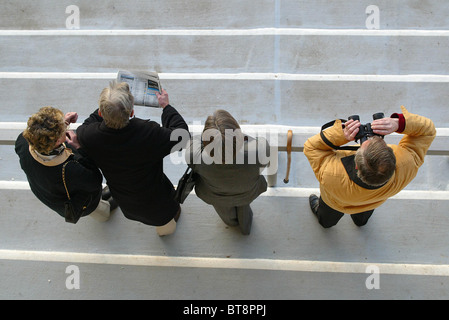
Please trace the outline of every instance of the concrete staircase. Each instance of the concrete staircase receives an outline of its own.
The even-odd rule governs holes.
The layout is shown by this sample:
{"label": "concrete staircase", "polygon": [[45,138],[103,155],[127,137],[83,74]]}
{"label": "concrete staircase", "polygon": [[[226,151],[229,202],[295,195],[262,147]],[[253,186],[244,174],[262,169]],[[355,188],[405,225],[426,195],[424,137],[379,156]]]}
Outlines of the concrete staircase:
{"label": "concrete staircase", "polygon": [[[69,1],[21,1],[4,1],[0,11],[0,204],[0,299],[282,299],[449,299],[449,172],[449,89],[449,4],[445,1],[378,1],[380,30],[368,30],[365,22],[371,16],[365,12],[371,1],[335,1],[261,0],[256,3],[247,1],[94,1],[76,1],[80,14],[79,29],[67,30]],[[83,218],[76,226],[67,224],[33,197],[12,147],[29,116],[42,106],[51,105],[66,111],[78,111],[81,121],[95,109],[100,92],[121,68],[157,70],[172,103],[188,121],[193,131],[198,132],[207,116],[220,107],[231,112],[247,131],[272,129],[278,132],[278,175],[269,177],[271,188],[252,204],[255,214],[251,236],[243,236],[235,229],[226,227],[212,208],[192,194],[185,203],[176,234],[160,239],[151,227],[125,219],[119,209],[107,224]],[[399,113],[402,104],[412,112],[433,118],[438,134],[417,177],[406,189],[377,209],[367,226],[359,229],[345,216],[336,227],[326,230],[319,226],[309,209],[308,195],[319,191],[318,184],[302,151],[303,142],[328,121],[357,113],[367,123],[374,112]],[[292,164],[289,184],[282,181],[286,171],[286,133],[290,128],[294,132]],[[175,185],[185,169],[185,164],[175,164],[167,157],[165,164],[167,174]],[[160,120],[160,110],[136,107],[137,117]],[[386,138],[389,143],[397,143],[401,135],[391,135]],[[370,289],[369,283],[376,275],[380,286]],[[73,279],[77,274],[80,288]]]}

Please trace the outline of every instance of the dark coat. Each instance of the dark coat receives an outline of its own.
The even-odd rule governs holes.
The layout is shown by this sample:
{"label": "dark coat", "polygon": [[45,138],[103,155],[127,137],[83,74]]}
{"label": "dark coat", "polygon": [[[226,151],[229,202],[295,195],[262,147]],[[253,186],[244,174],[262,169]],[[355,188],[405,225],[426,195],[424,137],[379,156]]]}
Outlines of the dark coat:
{"label": "dark coat", "polygon": [[79,210],[83,210],[82,216],[86,216],[96,209],[100,200],[102,191],[102,176],[98,168],[84,156],[69,145],[66,146],[71,149],[58,156],[60,164],[52,165],[37,161],[31,154],[29,148],[29,144],[21,133],[17,139],[15,145],[15,152],[18,154],[21,167],[26,174],[31,190],[40,201],[63,217],[64,217],[64,202],[68,200],[62,177],[62,168],[64,164],[69,161],[65,169],[65,177],[68,190],[73,204]]}
{"label": "dark coat", "polygon": [[78,140],[83,148],[101,170],[111,191],[112,195],[119,205],[126,218],[136,220],[148,225],[159,226],[166,224],[175,216],[179,208],[179,204],[173,199],[175,190],[172,183],[163,172],[163,158],[174,151],[173,147],[179,142],[169,140],[173,129],[183,129],[188,131],[188,126],[180,114],[172,106],[168,105],[163,110],[161,117],[163,128],[157,122],[136,118],[132,118],[127,126],[122,129],[109,129],[98,114],[98,110],[91,114],[77,130]]}

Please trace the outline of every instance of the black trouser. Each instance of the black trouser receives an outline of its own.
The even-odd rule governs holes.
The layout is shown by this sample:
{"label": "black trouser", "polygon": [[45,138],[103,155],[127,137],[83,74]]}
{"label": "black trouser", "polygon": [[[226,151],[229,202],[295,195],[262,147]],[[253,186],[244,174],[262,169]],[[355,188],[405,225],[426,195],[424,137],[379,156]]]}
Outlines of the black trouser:
{"label": "black trouser", "polygon": [[[319,205],[317,213],[318,220],[321,225],[325,228],[329,228],[337,224],[340,219],[345,215],[342,213],[329,207],[320,197],[319,201]],[[366,224],[374,211],[374,209],[372,210],[355,214],[350,214],[353,221],[357,226],[362,226]]]}

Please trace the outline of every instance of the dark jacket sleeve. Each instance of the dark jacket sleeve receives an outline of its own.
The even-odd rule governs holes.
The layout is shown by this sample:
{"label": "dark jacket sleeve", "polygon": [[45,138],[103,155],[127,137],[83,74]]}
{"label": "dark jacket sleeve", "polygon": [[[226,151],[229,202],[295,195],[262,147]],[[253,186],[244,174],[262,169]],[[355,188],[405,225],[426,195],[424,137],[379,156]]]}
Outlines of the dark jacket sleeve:
{"label": "dark jacket sleeve", "polygon": [[74,156],[74,160],[78,161],[81,165],[88,169],[94,170],[98,170],[98,168],[94,161],[90,158],[83,148],[83,147],[76,149],[72,146],[69,144],[67,144],[68,147],[72,149]]}
{"label": "dark jacket sleeve", "polygon": [[93,113],[91,113],[89,117],[85,119],[85,120],[82,125],[87,125],[96,122],[102,122],[103,120],[103,119],[100,115],[99,117],[98,110],[100,109],[96,109]]}
{"label": "dark jacket sleeve", "polygon": [[189,129],[187,124],[183,118],[178,112],[175,108],[170,105],[167,105],[163,110],[161,117],[162,122],[162,126],[171,130],[178,129],[184,129],[188,131]]}
{"label": "dark jacket sleeve", "polygon": [[190,139],[189,129],[187,124],[183,118],[173,106],[169,105],[164,108],[161,116],[162,126],[158,131],[158,138],[155,140],[160,142],[160,150],[163,157],[173,152],[180,151],[185,148]]}
{"label": "dark jacket sleeve", "polygon": [[85,120],[82,125],[79,126],[76,131],[77,137],[78,137],[78,141],[81,147],[77,151],[84,156],[87,156],[83,148],[84,146],[85,131],[88,125],[94,123],[100,123],[104,120],[103,119],[98,113],[98,109],[97,109],[92,113],[91,113],[89,117],[85,119]]}

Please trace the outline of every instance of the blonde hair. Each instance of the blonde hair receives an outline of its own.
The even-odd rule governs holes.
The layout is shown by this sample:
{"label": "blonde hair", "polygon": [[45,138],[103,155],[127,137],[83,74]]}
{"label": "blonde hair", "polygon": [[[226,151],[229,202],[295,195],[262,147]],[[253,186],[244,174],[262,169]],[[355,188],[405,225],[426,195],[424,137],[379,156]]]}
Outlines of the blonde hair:
{"label": "blonde hair", "polygon": [[[229,139],[232,139],[232,158],[235,162],[237,152],[243,144],[244,136],[237,121],[235,119],[230,113],[224,110],[216,110],[214,114],[210,116],[206,119],[205,126],[203,132],[203,144],[205,147],[214,141],[214,137],[221,138],[222,148],[222,163],[225,163],[226,159],[226,152],[228,155],[230,151],[226,149],[227,140],[229,144]],[[212,134],[209,140],[204,140],[205,134],[208,130],[212,130]],[[214,149],[212,149],[210,155],[214,158]]]}
{"label": "blonde hair", "polygon": [[99,104],[99,109],[107,127],[114,129],[122,129],[129,123],[129,119],[133,110],[134,99],[129,89],[129,85],[125,82],[119,83],[112,81],[108,87],[103,89],[100,95]]}
{"label": "blonde hair", "polygon": [[355,156],[355,161],[357,168],[357,175],[363,182],[371,186],[380,186],[387,182],[393,176],[396,166],[396,158],[391,146],[390,148],[381,137],[375,136],[370,142],[364,150],[360,149],[357,152]]}
{"label": "blonde hair", "polygon": [[55,149],[57,141],[66,133],[66,125],[64,119],[64,115],[61,110],[48,106],[41,108],[38,112],[32,115],[27,122],[27,128],[23,131],[23,136],[27,141],[31,147],[33,149],[42,154],[48,154]]}

